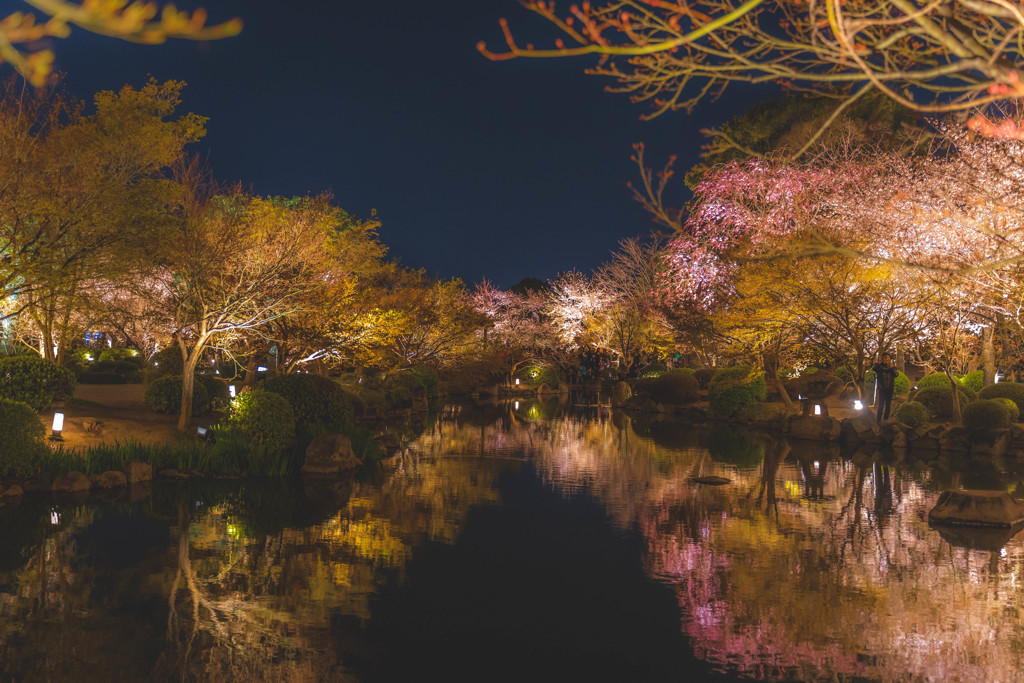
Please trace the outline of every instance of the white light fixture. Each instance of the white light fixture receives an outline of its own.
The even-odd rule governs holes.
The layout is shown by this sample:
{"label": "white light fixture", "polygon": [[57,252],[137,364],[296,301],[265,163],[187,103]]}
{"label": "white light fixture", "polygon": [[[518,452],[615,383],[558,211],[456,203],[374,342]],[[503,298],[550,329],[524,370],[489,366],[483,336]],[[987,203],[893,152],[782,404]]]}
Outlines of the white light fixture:
{"label": "white light fixture", "polygon": [[64,413],[60,412],[55,412],[52,424],[52,433],[50,437],[50,441],[63,441],[61,434],[64,423]]}
{"label": "white light fixture", "polygon": [[50,519],[51,525],[55,526],[60,524],[60,515],[58,511],[52,510],[50,515]]}
{"label": "white light fixture", "polygon": [[517,401],[515,401],[514,405],[514,409],[517,410],[519,409],[519,402]]}
{"label": "white light fixture", "polygon": [[863,408],[863,404],[861,400],[857,399],[858,400],[854,400],[854,409],[860,412]]}
{"label": "white light fixture", "polygon": [[212,440],[212,435],[208,429],[201,426],[197,428],[197,437],[202,440],[207,441]]}
{"label": "white light fixture", "polygon": [[815,473],[818,473],[820,469],[820,462],[818,461],[814,461],[813,464],[813,468]]}
{"label": "white light fixture", "polygon": [[1001,373],[997,373],[995,376],[994,381],[995,383],[999,383],[1002,378],[1002,374]]}
{"label": "white light fixture", "polygon": [[268,370],[269,369],[265,366],[258,366],[257,368],[257,372],[267,372]]}
{"label": "white light fixture", "polygon": [[235,398],[236,396],[236,388],[233,384],[228,387],[229,394],[231,398]]}
{"label": "white light fixture", "polygon": [[518,386],[520,385],[520,380],[521,379],[517,378],[515,380],[515,385]]}
{"label": "white light fixture", "polygon": [[815,404],[814,407],[814,413],[817,417],[821,415],[821,405],[819,404]]}
{"label": "white light fixture", "polygon": [[798,400],[803,400],[803,398],[802,394],[798,394]]}

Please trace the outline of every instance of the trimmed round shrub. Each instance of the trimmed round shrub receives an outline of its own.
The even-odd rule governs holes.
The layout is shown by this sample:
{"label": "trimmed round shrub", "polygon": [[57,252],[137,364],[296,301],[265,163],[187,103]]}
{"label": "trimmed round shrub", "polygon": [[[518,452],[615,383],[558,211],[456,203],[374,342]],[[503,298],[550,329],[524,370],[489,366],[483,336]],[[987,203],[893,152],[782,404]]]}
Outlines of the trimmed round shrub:
{"label": "trimmed round shrub", "polygon": [[[182,390],[182,377],[167,375],[156,379],[147,386],[144,396],[144,404],[151,410],[158,413],[176,414],[180,413]],[[206,389],[202,382],[197,378],[193,385],[193,394],[192,411],[193,415],[200,415],[208,409],[210,400]]]}
{"label": "trimmed round shrub", "polygon": [[[660,376],[667,372],[667,367],[665,363],[655,361],[645,366],[638,371],[638,376],[642,378],[651,378]],[[693,375],[693,370],[689,368],[680,368],[679,371],[686,371]]]}
{"label": "trimmed round shrub", "polygon": [[291,406],[297,424],[308,426],[319,424],[352,423],[354,418],[354,402],[351,396],[336,382],[324,376],[303,373],[272,376],[262,382],[261,389],[282,396]]}
{"label": "trimmed round shrub", "polygon": [[48,449],[44,440],[46,430],[38,414],[29,404],[0,397],[0,475],[24,476],[34,474],[38,469],[38,462]]}
{"label": "trimmed round shrub", "polygon": [[1001,399],[979,399],[968,405],[963,409],[962,420],[964,426],[971,430],[1001,429],[1011,425],[1011,412]]}
{"label": "trimmed round shrub", "polygon": [[218,410],[226,407],[230,401],[230,394],[227,382],[220,378],[214,375],[204,374],[197,374],[195,377],[195,384],[202,384],[206,391],[207,397],[207,404],[209,408]]}
{"label": "trimmed round shrub", "polygon": [[763,372],[758,372],[747,366],[738,366],[717,370],[709,385],[709,410],[712,414],[729,417],[752,407],[767,398],[767,389]]}
{"label": "trimmed round shrub", "polygon": [[1007,409],[1009,411],[1011,422],[1017,422],[1020,418],[1020,411],[1018,405],[1010,399],[1006,398],[999,398],[990,400],[996,400],[1002,403]]}
{"label": "trimmed round shrub", "polygon": [[[950,419],[952,415],[952,399],[949,385],[944,386],[935,386],[919,390],[914,396],[914,400],[923,404],[932,416],[941,419]],[[976,394],[968,388],[958,385],[957,389],[962,409],[976,398]]]}
{"label": "trimmed round shrub", "polygon": [[[913,386],[907,375],[898,371],[894,384],[894,396],[907,396],[912,391]],[[865,372],[865,386],[866,388],[865,395],[869,396],[873,396],[876,377],[874,371],[870,369]]]}
{"label": "trimmed round shrub", "polygon": [[134,366],[136,371],[145,365],[145,359],[142,353],[136,349],[120,348],[108,348],[100,352],[97,360],[101,363],[110,361],[130,363]]}
{"label": "trimmed round shrub", "polygon": [[697,380],[701,389],[705,389],[708,388],[716,371],[716,368],[699,368],[694,371],[694,376]]}
{"label": "trimmed round shrub", "polygon": [[984,387],[984,370],[976,370],[965,375],[959,380],[962,385],[967,387],[976,392],[980,392]]}
{"label": "trimmed round shrub", "polygon": [[124,384],[128,383],[127,378],[120,374],[114,372],[94,371],[86,371],[81,374],[78,379],[79,384],[106,385],[111,385]]}
{"label": "trimmed round shrub", "polygon": [[1011,400],[1019,406],[1024,405],[1024,384],[1012,382],[1001,382],[984,387],[979,394],[979,398],[987,399],[1002,398],[1007,398]]}
{"label": "trimmed round shrub", "polygon": [[936,387],[944,387],[948,388],[950,385],[949,377],[943,372],[933,372],[921,378],[917,383],[917,388],[920,390]]}
{"label": "trimmed round shrub", "polygon": [[54,400],[66,400],[72,397],[77,382],[74,373],[53,362],[35,355],[26,355],[0,359],[0,397],[26,403],[38,412],[47,409]]}
{"label": "trimmed round shrub", "polygon": [[897,407],[894,414],[894,418],[898,421],[912,428],[918,427],[926,423],[930,418],[929,410],[925,405],[917,401],[910,401]]}
{"label": "trimmed round shrub", "polygon": [[282,395],[263,389],[259,389],[241,394],[232,401],[232,409],[228,419],[228,424],[243,434],[250,444],[258,444],[275,449],[287,449],[294,443],[296,431],[295,415],[289,402]]}
{"label": "trimmed round shrub", "polygon": [[676,404],[690,403],[699,397],[699,384],[691,372],[681,369],[669,371],[659,377],[638,379],[634,387],[636,391],[646,395],[657,403]]}

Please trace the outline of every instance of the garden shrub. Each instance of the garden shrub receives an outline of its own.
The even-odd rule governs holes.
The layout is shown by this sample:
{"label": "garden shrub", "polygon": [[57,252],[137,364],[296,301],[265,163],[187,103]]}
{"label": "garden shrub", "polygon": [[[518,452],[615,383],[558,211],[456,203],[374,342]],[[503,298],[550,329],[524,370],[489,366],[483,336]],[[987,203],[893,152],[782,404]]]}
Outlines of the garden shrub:
{"label": "garden shrub", "polygon": [[979,397],[984,399],[1005,398],[1012,400],[1018,406],[1024,405],[1024,384],[1012,382],[1001,382],[984,387],[979,393]]}
{"label": "garden shrub", "polygon": [[136,349],[122,348],[108,348],[100,352],[97,359],[100,363],[112,361],[130,363],[135,366],[136,371],[145,365],[145,359],[142,353]]}
{"label": "garden shrub", "polygon": [[729,417],[749,408],[766,399],[767,394],[764,373],[756,371],[746,365],[720,369],[716,372],[709,385],[709,410],[712,414]]}
{"label": "garden shrub", "polygon": [[[417,377],[421,386],[425,389],[427,398],[432,401],[439,397],[440,378],[437,370],[430,366],[419,364],[410,368],[411,373]],[[560,384],[558,378],[552,369],[547,367],[537,367],[531,369],[531,380],[537,384],[546,383],[552,387],[556,387]]]}
{"label": "garden shrub", "polygon": [[[945,386],[934,386],[918,390],[913,399],[923,404],[933,417],[949,420],[952,416],[952,399],[949,385]],[[968,388],[958,385],[957,389],[962,409],[976,398],[976,394]]]}
{"label": "garden shrub", "polygon": [[[178,414],[181,406],[182,384],[182,377],[166,375],[153,381],[145,388],[144,403],[149,409],[159,413]],[[210,398],[204,385],[197,377],[193,385],[193,394],[192,411],[193,415],[199,415],[206,411],[209,407]]]}
{"label": "garden shrub", "polygon": [[636,380],[634,389],[645,394],[657,403],[674,404],[682,404],[691,402],[699,398],[699,385],[693,374],[680,369],[669,371],[659,377]]}
{"label": "garden shrub", "polygon": [[699,368],[694,371],[694,376],[697,380],[701,389],[707,389],[709,386],[716,371],[716,368]]}
{"label": "garden shrub", "polygon": [[239,430],[251,444],[257,444],[276,449],[287,449],[294,443],[296,432],[296,421],[294,412],[288,401],[282,395],[263,389],[258,389],[241,394],[232,401],[232,409],[228,419],[228,425]]}
{"label": "garden shrub", "polygon": [[943,372],[933,372],[921,378],[917,383],[917,388],[920,390],[936,387],[944,387],[948,388],[950,385],[949,377]]}
{"label": "garden shrub", "polygon": [[925,405],[917,401],[910,401],[897,407],[893,416],[896,420],[912,428],[915,428],[927,423],[930,418],[929,410]]}
{"label": "garden shrub", "polygon": [[958,381],[964,386],[965,386],[976,392],[980,392],[984,387],[984,370],[977,370],[966,374]]}
{"label": "garden shrub", "polygon": [[229,385],[226,381],[214,375],[204,374],[196,374],[194,383],[203,385],[207,395],[207,406],[212,409],[219,410],[225,408],[230,401]]}
{"label": "garden shrub", "polygon": [[0,475],[24,476],[34,474],[38,469],[38,462],[49,450],[44,440],[46,432],[38,414],[29,404],[0,397]]}
{"label": "garden shrub", "polygon": [[104,385],[110,385],[125,384],[129,382],[126,377],[120,374],[114,372],[100,371],[85,371],[79,376],[78,380],[79,384]]}
{"label": "garden shrub", "polygon": [[72,397],[76,384],[76,379],[73,372],[37,355],[25,355],[0,359],[0,397],[26,403],[38,412],[47,409],[54,400],[66,400]]}
{"label": "garden shrub", "polygon": [[963,425],[970,430],[977,430],[1000,429],[1010,426],[1012,420],[1010,411],[1001,399],[979,399],[963,408],[962,419]]}
{"label": "garden shrub", "polygon": [[147,381],[151,381],[157,378],[167,376],[176,375],[180,376],[183,371],[183,362],[180,349],[176,346],[169,346],[155,353],[150,359],[147,365],[146,374]]}
{"label": "garden shrub", "polygon": [[[911,391],[913,386],[907,375],[898,371],[894,384],[894,396],[907,396]],[[873,370],[870,369],[865,372],[865,396],[872,397],[874,394],[876,376]]]}
{"label": "garden shrub", "polygon": [[324,376],[303,373],[272,376],[262,382],[261,389],[280,395],[288,402],[293,411],[296,423],[300,425],[328,424],[336,422],[351,423],[354,418],[354,398],[336,382]]}
{"label": "garden shrub", "polygon": [[1020,418],[1020,411],[1017,403],[1007,398],[997,398],[991,400],[996,400],[1002,403],[1007,409],[1010,415],[1011,422],[1017,422]]}
{"label": "garden shrub", "polygon": [[[644,378],[651,378],[660,376],[667,372],[667,367],[664,363],[658,362],[653,362],[640,369],[638,373],[639,377]],[[694,371],[688,368],[682,368],[679,370],[687,370],[691,375]]]}

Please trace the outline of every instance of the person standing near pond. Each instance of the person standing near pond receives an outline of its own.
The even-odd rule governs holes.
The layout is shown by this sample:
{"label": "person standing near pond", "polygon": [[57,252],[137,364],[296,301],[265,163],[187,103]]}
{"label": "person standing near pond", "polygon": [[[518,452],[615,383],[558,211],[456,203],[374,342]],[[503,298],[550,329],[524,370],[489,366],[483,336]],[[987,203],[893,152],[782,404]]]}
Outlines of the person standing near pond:
{"label": "person standing near pond", "polygon": [[877,407],[876,416],[876,421],[880,423],[884,419],[889,418],[897,371],[890,355],[887,353],[882,355],[881,362],[874,365],[872,369],[876,378]]}

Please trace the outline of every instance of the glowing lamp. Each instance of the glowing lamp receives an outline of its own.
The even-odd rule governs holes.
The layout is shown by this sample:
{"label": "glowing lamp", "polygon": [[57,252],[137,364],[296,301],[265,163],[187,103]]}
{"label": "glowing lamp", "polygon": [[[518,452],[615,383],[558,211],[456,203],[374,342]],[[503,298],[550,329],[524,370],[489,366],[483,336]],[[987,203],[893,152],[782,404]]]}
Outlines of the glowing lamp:
{"label": "glowing lamp", "polygon": [[994,381],[995,383],[999,383],[1002,378],[1002,374],[1001,373],[997,373],[995,376]]}
{"label": "glowing lamp", "polygon": [[515,385],[518,386],[520,385],[520,380],[521,379],[517,378],[515,380]]}
{"label": "glowing lamp", "polygon": [[235,398],[236,396],[236,388],[233,384],[228,387],[229,394],[231,398]]}
{"label": "glowing lamp", "polygon": [[858,411],[862,410],[863,409],[863,405],[862,401],[858,399],[859,400],[854,400],[854,409]]}
{"label": "glowing lamp", "polygon": [[514,405],[514,409],[517,410],[519,409],[519,401],[515,401]]}
{"label": "glowing lamp", "polygon": [[257,372],[267,372],[268,370],[269,369],[265,366],[258,366],[257,368]]}
{"label": "glowing lamp", "polygon": [[814,413],[817,417],[821,415],[821,405],[819,404],[815,404],[814,407]]}
{"label": "glowing lamp", "polygon": [[64,423],[64,414],[61,412],[55,412],[52,424],[52,433],[50,437],[50,441],[63,441],[61,434]]}
{"label": "glowing lamp", "polygon": [[55,526],[60,524],[60,513],[56,510],[52,510],[50,514],[50,519],[51,525]]}
{"label": "glowing lamp", "polygon": [[204,441],[212,441],[213,436],[209,429],[201,426],[197,428],[197,437]]}
{"label": "glowing lamp", "polygon": [[820,469],[820,462],[818,461],[814,461],[813,464],[813,469],[815,473],[818,473]]}

